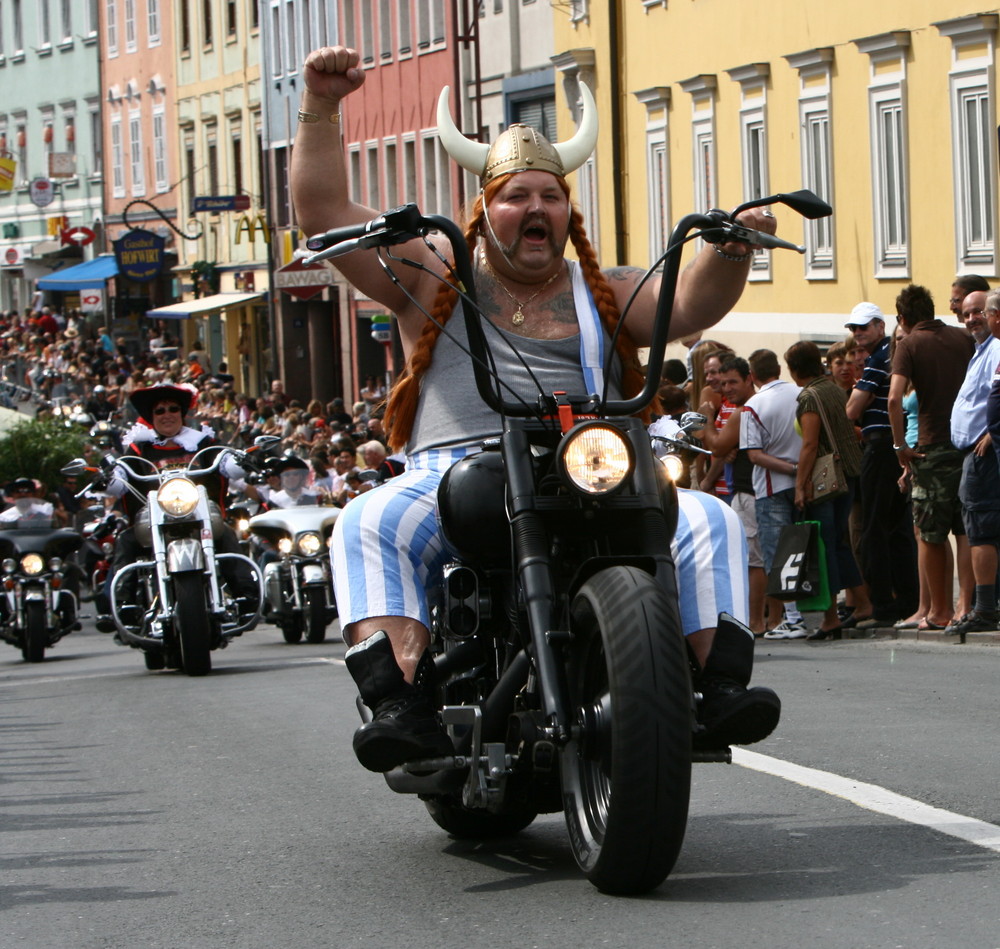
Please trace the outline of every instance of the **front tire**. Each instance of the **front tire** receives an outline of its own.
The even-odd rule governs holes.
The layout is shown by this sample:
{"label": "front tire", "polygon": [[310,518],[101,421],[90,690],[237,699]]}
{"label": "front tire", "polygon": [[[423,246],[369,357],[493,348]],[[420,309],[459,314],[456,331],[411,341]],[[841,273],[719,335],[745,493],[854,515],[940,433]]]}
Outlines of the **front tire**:
{"label": "front tire", "polygon": [[326,635],[326,606],[324,589],[309,588],[304,592],[306,637],[308,643],[316,644],[324,642]]}
{"label": "front tire", "polygon": [[211,671],[210,618],[206,604],[204,586],[201,574],[193,573],[181,573],[173,576],[174,606],[174,623],[180,649],[181,669],[189,676],[207,675]]}
{"label": "front tire", "polygon": [[582,586],[572,603],[568,671],[569,698],[577,716],[574,737],[561,752],[561,772],[566,820],[575,859],[588,878],[600,891],[611,894],[639,894],[654,889],[667,877],[677,859],[686,829],[691,775],[692,694],[688,662],[677,611],[652,576],[635,567],[612,567],[596,574]]}
{"label": "front tire", "polygon": [[37,663],[44,661],[47,642],[46,625],[46,608],[44,603],[40,601],[30,601],[24,604],[25,627],[22,654],[26,662]]}

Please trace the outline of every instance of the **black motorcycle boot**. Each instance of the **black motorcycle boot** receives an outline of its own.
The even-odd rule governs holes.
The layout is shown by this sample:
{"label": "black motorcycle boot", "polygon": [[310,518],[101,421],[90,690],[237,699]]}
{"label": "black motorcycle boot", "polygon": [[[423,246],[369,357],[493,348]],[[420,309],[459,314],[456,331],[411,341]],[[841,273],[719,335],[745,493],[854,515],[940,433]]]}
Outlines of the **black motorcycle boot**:
{"label": "black motorcycle boot", "polygon": [[773,690],[761,687],[748,688],[753,666],[754,637],[751,630],[728,613],[721,613],[712,647],[702,670],[695,678],[695,689],[703,695],[695,710],[698,727],[693,736],[693,749],[698,750],[715,750],[732,744],[743,745],[763,740],[774,730],[780,717],[781,701]]}
{"label": "black motorcycle boot", "polygon": [[425,652],[419,661],[412,686],[406,682],[394,656],[391,643],[385,632],[381,631],[346,651],[345,662],[358,687],[362,700],[373,713],[373,719],[359,728],[354,735],[353,748],[360,763],[370,771],[386,772],[404,763],[426,758],[454,754],[454,748],[439,720],[429,696],[432,689],[433,661],[429,652]]}

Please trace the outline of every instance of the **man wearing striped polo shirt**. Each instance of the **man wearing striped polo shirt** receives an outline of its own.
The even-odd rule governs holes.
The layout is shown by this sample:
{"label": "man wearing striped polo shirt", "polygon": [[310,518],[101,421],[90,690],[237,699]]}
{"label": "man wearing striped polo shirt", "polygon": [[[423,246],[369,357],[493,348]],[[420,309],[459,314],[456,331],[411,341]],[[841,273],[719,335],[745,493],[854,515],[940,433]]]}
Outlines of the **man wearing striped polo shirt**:
{"label": "man wearing striped polo shirt", "polygon": [[900,491],[897,483],[902,471],[894,449],[888,411],[888,399],[890,384],[889,339],[886,335],[884,314],[875,303],[861,302],[854,307],[846,325],[860,347],[869,353],[862,376],[848,400],[847,415],[853,421],[860,420],[863,446],[860,486],[862,512],[861,569],[869,588],[873,609],[872,617],[852,617],[858,629],[892,626],[898,619],[912,615],[918,606],[919,596],[916,547],[909,499]]}

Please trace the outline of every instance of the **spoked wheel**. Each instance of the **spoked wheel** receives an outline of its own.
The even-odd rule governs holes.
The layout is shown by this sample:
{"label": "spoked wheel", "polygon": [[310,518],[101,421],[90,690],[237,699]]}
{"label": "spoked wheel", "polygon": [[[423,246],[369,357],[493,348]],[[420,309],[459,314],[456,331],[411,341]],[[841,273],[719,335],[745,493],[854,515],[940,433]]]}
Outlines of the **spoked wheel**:
{"label": "spoked wheel", "polygon": [[326,636],[326,603],[324,590],[312,588],[304,592],[305,610],[306,638],[309,643],[323,643]]}
{"label": "spoked wheel", "polygon": [[174,620],[180,649],[181,667],[187,675],[198,676],[207,674],[211,671],[210,618],[206,603],[204,585],[201,575],[197,573],[178,573],[173,576],[174,598]]}
{"label": "spoked wheel", "polygon": [[686,829],[691,777],[692,695],[688,662],[676,610],[653,577],[638,568],[614,567],[599,572],[580,589],[572,604],[568,670],[569,696],[578,721],[574,738],[561,752],[561,776],[569,837],[577,863],[597,889],[610,894],[639,894],[653,889],[667,877],[677,859]]}
{"label": "spoked wheel", "polygon": [[28,601],[24,606],[25,627],[22,654],[26,662],[37,663],[44,661],[47,640],[46,629],[46,608],[44,603],[40,601]]}

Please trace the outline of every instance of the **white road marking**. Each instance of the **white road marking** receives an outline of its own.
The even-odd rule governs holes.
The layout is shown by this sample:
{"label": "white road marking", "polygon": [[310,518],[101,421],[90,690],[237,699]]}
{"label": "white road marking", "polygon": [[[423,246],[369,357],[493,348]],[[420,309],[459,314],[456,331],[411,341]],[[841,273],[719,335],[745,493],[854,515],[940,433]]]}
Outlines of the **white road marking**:
{"label": "white road marking", "polygon": [[929,805],[878,786],[843,777],[832,773],[798,765],[741,748],[733,747],[733,764],[777,777],[841,798],[859,807],[931,829],[968,842],[985,849],[1000,852],[1000,827],[995,825]]}

